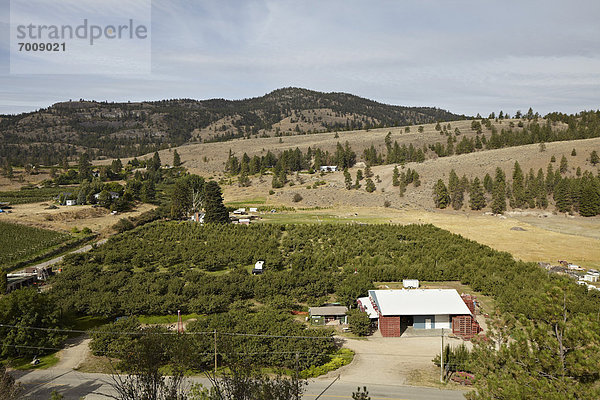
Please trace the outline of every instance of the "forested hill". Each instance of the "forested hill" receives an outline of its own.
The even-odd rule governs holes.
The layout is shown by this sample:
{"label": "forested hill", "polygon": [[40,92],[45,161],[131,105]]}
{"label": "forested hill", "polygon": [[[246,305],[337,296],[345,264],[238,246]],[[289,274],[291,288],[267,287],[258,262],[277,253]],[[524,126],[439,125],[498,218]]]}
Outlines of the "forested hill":
{"label": "forested hill", "polygon": [[160,148],[192,142],[221,141],[242,137],[291,135],[341,130],[363,129],[453,120],[465,118],[441,109],[426,107],[408,107],[388,105],[345,93],[326,93],[297,88],[286,88],[276,90],[261,97],[239,100],[216,99],[208,100],[175,99],[152,102],[130,103],[115,103],[88,101],[76,101],[62,102],[38,111],[11,116],[0,116],[0,139],[3,144],[0,153],[3,163],[56,164],[65,156],[72,157],[86,150],[94,159],[101,156],[114,157],[124,157],[145,154]]}

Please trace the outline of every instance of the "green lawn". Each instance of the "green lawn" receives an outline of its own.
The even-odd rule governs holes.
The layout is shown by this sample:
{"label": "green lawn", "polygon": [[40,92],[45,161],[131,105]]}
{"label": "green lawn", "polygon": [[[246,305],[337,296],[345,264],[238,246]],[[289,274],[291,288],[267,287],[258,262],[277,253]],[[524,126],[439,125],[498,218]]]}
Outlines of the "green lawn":
{"label": "green lawn", "polygon": [[49,368],[55,365],[59,362],[59,358],[56,356],[56,352],[48,355],[40,357],[40,363],[36,365],[31,365],[32,358],[25,358],[13,359],[10,363],[11,367],[17,370],[45,369]]}
{"label": "green lawn", "polygon": [[238,207],[248,205],[262,205],[266,203],[266,199],[262,197],[256,197],[258,198],[253,198],[245,200],[239,201],[226,202],[224,206]]}
{"label": "green lawn", "polygon": [[[137,316],[138,320],[143,324],[169,324],[176,323],[178,318],[176,314],[172,315],[158,316],[146,316],[148,315]],[[191,319],[197,319],[201,317],[199,314],[191,313],[193,314],[182,314],[181,316],[183,321]]]}
{"label": "green lawn", "polygon": [[275,213],[269,213],[262,216],[261,222],[266,223],[292,224],[305,223],[323,223],[346,224],[360,223],[371,224],[384,223],[388,222],[388,219],[368,216],[362,216],[342,217],[330,214],[296,212],[294,213],[279,212]]}

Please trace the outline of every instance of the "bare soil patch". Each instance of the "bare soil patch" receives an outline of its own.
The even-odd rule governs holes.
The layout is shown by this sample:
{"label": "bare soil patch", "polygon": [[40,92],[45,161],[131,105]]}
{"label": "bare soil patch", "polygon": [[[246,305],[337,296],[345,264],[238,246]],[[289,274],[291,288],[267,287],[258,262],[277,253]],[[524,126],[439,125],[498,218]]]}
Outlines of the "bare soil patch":
{"label": "bare soil patch", "polygon": [[108,234],[111,228],[120,218],[137,216],[156,207],[148,204],[142,204],[131,211],[113,215],[107,210],[99,207],[95,208],[89,205],[75,206],[60,206],[55,209],[48,209],[49,202],[17,205],[13,206],[10,213],[0,216],[3,220],[20,223],[37,227],[62,231],[69,231],[75,228],[81,229],[87,227],[94,231],[103,234]]}

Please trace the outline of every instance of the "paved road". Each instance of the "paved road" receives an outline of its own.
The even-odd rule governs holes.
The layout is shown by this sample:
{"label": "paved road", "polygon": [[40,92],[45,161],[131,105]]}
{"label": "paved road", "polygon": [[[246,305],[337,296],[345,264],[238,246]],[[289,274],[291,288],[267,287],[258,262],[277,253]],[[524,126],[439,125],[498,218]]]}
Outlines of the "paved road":
{"label": "paved road", "polygon": [[[73,370],[38,370],[34,371],[14,371],[14,375],[26,390],[26,395],[31,399],[40,399],[47,400],[54,389],[63,395],[66,400],[85,398],[89,400],[104,400],[115,394],[110,384],[112,380],[110,375],[81,373]],[[464,399],[464,391],[444,390],[429,388],[394,385],[367,385],[372,400],[443,400],[447,399],[454,400]],[[352,383],[336,381],[319,399],[352,399],[351,394],[358,386],[362,386],[360,382]],[[303,397],[306,400],[314,400],[334,379],[329,380],[316,380],[310,381]],[[193,382],[208,385],[208,379],[194,378]]]}
{"label": "paved road", "polygon": [[[63,260],[64,256],[68,254],[88,252],[92,249],[92,244],[91,244],[84,246],[68,253],[44,262],[35,265],[34,267],[42,268],[50,266],[59,263]],[[109,239],[102,239],[94,243],[97,245],[101,245],[105,243]]]}

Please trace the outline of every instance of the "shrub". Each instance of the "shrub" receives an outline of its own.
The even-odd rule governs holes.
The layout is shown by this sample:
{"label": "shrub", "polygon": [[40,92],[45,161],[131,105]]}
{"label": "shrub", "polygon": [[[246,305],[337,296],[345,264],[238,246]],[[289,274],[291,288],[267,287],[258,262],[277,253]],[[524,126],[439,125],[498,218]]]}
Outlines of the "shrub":
{"label": "shrub", "polygon": [[300,372],[300,377],[304,379],[313,377],[317,377],[325,374],[329,372],[337,369],[345,365],[347,365],[353,360],[354,353],[351,349],[342,348],[337,352],[329,362],[324,364],[320,366],[312,366]]}
{"label": "shrub", "polygon": [[298,193],[295,193],[293,196],[292,201],[297,203],[298,202],[302,201],[303,197]]}
{"label": "shrub", "polygon": [[114,229],[119,233],[120,233],[133,229],[134,227],[133,223],[128,219],[126,218],[121,218],[117,223],[113,225],[113,229]]}
{"label": "shrub", "polygon": [[368,314],[357,309],[351,309],[348,313],[348,320],[350,327],[351,332],[357,335],[362,336],[368,336],[371,332],[371,322]]}

